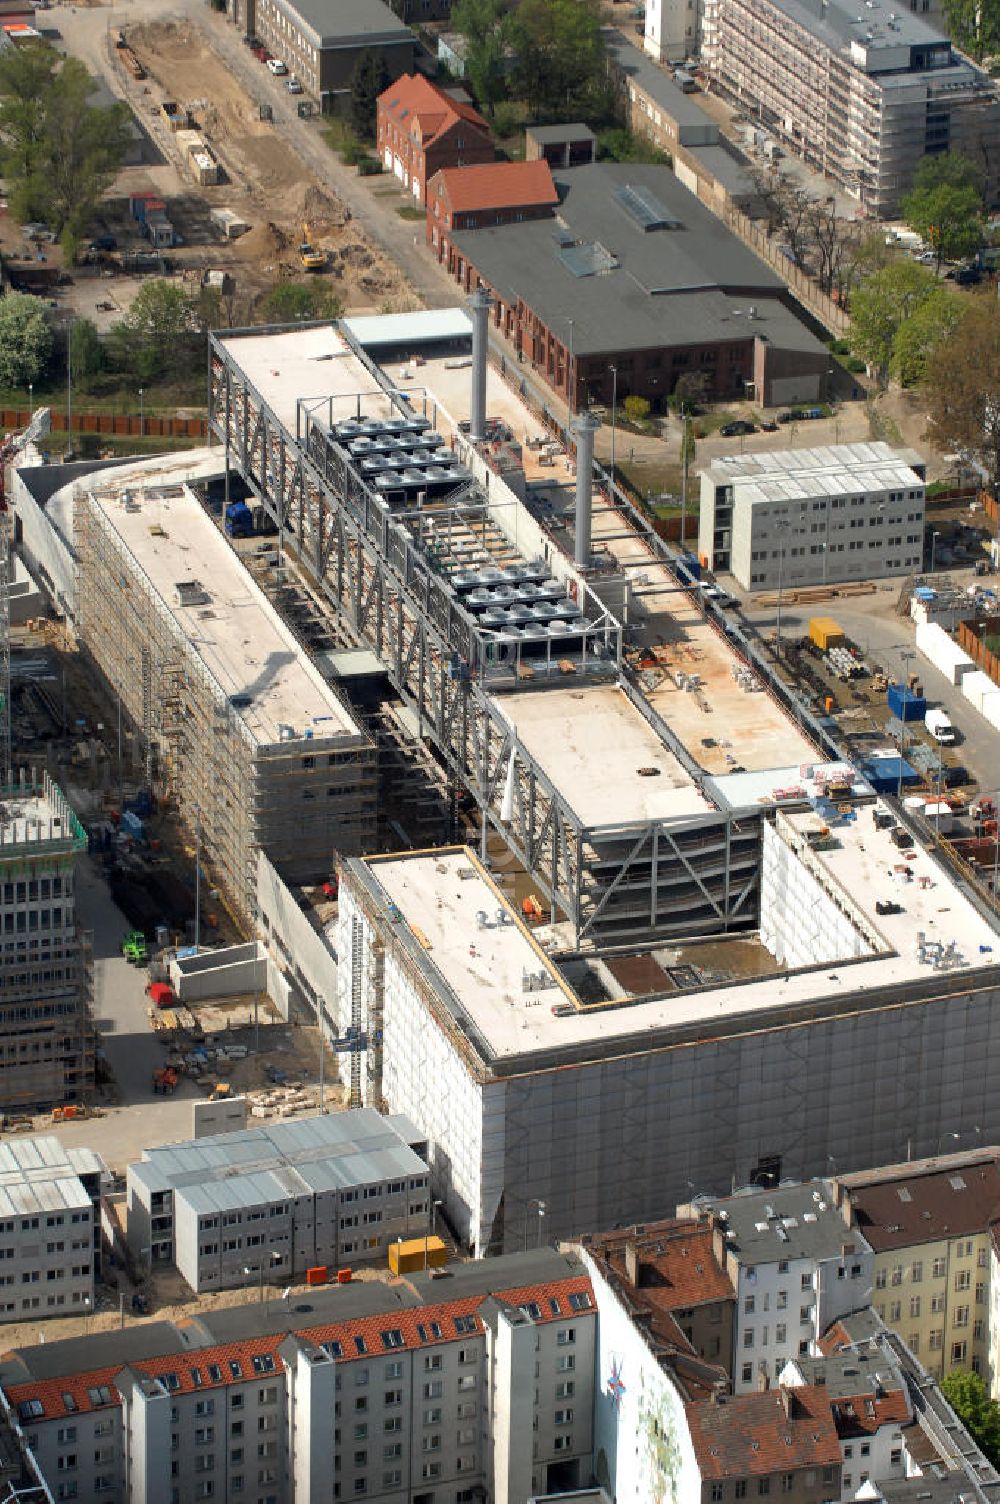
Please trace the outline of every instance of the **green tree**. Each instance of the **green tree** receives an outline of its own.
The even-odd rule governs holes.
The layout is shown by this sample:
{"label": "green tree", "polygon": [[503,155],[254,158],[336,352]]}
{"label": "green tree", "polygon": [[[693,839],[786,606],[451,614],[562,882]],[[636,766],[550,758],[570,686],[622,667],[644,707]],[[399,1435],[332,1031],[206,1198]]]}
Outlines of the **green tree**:
{"label": "green tree", "polygon": [[648,418],[651,408],[650,402],[642,396],[636,395],[629,395],[624,398],[622,405],[626,419],[634,424],[640,424]]}
{"label": "green tree", "polygon": [[100,109],[89,102],[97,85],[77,59],[60,57],[46,42],[32,42],[8,52],[0,61],[0,164],[6,177],[12,210],[19,220],[34,218],[46,220],[60,237],[71,257],[103,192],[123,160],[128,137],[129,110],[123,103]]}
{"label": "green tree", "polygon": [[179,369],[193,354],[197,344],[191,300],[179,284],[159,279],[145,282],[139,290],[124,320],[114,327],[113,333],[121,366],[141,382],[150,382],[162,378]]}
{"label": "green tree", "polygon": [[451,12],[451,23],[466,42],[465,73],[478,107],[491,115],[499,102],[505,98],[509,89],[508,78],[517,35],[515,16],[507,0],[456,0]]}
{"label": "green tree", "polygon": [[945,1375],[940,1382],[942,1393],[990,1462],[1000,1467],[1000,1405],[989,1397],[987,1388],[981,1376],[967,1370],[955,1369]]}
{"label": "green tree", "polygon": [[0,386],[26,388],[29,384],[38,384],[48,365],[52,350],[52,330],[42,301],[26,294],[10,293],[0,299]]}
{"label": "green tree", "polygon": [[942,7],[948,33],[960,48],[981,62],[986,56],[1000,51],[1000,12],[995,5],[983,0],[942,0]]}
{"label": "green tree", "polygon": [[88,319],[82,318],[74,321],[72,327],[70,362],[73,385],[86,393],[93,390],[95,382],[105,366],[105,354],[102,342],[96,326]]}
{"label": "green tree", "polygon": [[587,109],[605,89],[607,73],[605,48],[601,30],[601,15],[598,0],[520,0],[516,13],[518,65],[517,72],[519,92],[537,114],[564,120]]}
{"label": "green tree", "polygon": [[957,328],[965,313],[967,300],[946,286],[939,285],[899,327],[893,341],[890,367],[892,376],[904,387],[914,386],[922,381],[926,373],[928,359],[934,348]]}
{"label": "green tree", "polygon": [[851,347],[875,373],[878,380],[884,384],[891,366],[894,343],[901,325],[939,288],[938,278],[931,270],[907,258],[889,263],[871,275],[854,291],[851,302]]}
{"label": "green tree", "polygon": [[949,153],[939,158],[925,158],[918,167],[913,188],[901,201],[901,212],[911,227],[926,240],[936,253],[938,270],[944,260],[952,260],[973,254],[982,243],[983,233],[981,221],[982,197],[975,180],[976,169],[965,159]]}
{"label": "green tree", "polygon": [[343,300],[330,288],[321,282],[285,281],[279,283],[270,290],[263,301],[263,311],[267,320],[278,323],[289,323],[323,319],[332,321],[340,317],[343,311]]}
{"label": "green tree", "polygon": [[994,487],[1000,484],[1000,306],[996,297],[986,293],[970,300],[959,326],[936,346],[928,359],[924,389],[929,419],[927,437],[942,451],[959,450],[984,466]]}
{"label": "green tree", "polygon": [[376,133],[377,101],[379,96],[391,83],[391,74],[381,50],[366,49],[358,59],[351,77],[350,121],[353,128],[359,137],[366,141],[374,141]]}

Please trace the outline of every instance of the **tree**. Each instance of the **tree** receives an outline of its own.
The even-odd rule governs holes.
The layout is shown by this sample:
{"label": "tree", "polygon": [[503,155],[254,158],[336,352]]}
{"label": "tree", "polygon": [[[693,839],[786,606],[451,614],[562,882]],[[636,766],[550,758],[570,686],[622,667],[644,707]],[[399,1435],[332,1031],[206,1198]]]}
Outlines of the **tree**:
{"label": "tree", "polygon": [[181,285],[161,279],[145,282],[139,290],[126,317],[113,330],[122,366],[141,381],[154,381],[179,368],[193,354],[195,325],[191,301]]}
{"label": "tree", "polygon": [[958,327],[938,344],[928,359],[924,388],[929,418],[927,437],[943,451],[957,450],[970,456],[984,467],[994,488],[1000,481],[1000,305],[995,297],[986,293],[971,300]]}
{"label": "tree", "polygon": [[959,153],[950,151],[923,156],[914,171],[913,186],[914,190],[928,190],[944,184],[956,187],[973,187],[982,196],[984,174],[981,168],[969,158]]}
{"label": "tree", "polygon": [[343,311],[343,300],[331,289],[320,281],[299,282],[286,281],[279,283],[270,290],[263,301],[263,310],[267,320],[278,323],[288,323],[322,319],[333,321],[340,317]]}
{"label": "tree", "polygon": [[391,74],[381,49],[366,49],[357,60],[351,78],[350,118],[353,129],[365,141],[374,141],[376,133],[377,101],[380,95],[391,83]]}
{"label": "tree", "polygon": [[638,395],[629,395],[624,398],[622,405],[625,416],[628,421],[636,425],[640,424],[648,418],[651,408],[650,400]]}
{"label": "tree", "polygon": [[104,350],[97,328],[89,319],[81,318],[74,321],[72,327],[70,360],[72,381],[74,386],[85,392],[92,390],[96,378],[104,368],[105,362]]}
{"label": "tree", "polygon": [[103,109],[88,103],[97,85],[77,59],[61,57],[46,43],[39,41],[21,45],[0,58],[0,164],[7,179],[11,206],[18,219],[40,218],[52,226],[71,258],[100,198],[123,159],[128,136],[129,110],[122,102]]}
{"label": "tree", "polygon": [[889,373],[894,345],[899,328],[940,285],[935,273],[907,258],[890,263],[866,279],[854,292],[851,305],[851,344],[857,355],[865,361],[883,385]]}
{"label": "tree", "polygon": [[936,253],[938,270],[944,260],[952,260],[973,254],[982,242],[982,227],[980,219],[983,203],[978,169],[971,161],[957,154],[944,153],[923,158],[916,169],[913,188],[901,201],[901,212],[911,227],[926,240]]}
{"label": "tree", "polygon": [[466,41],[465,71],[468,82],[479,107],[491,115],[497,105],[508,93],[508,80],[517,29],[514,14],[507,0],[457,0],[451,11],[451,24]]}
{"label": "tree", "polygon": [[565,120],[581,113],[602,93],[607,76],[605,47],[601,31],[601,16],[598,0],[520,0],[516,13],[517,80],[520,96],[528,101],[536,115]]}
{"label": "tree", "polygon": [[1000,1405],[990,1398],[984,1381],[978,1374],[962,1369],[953,1369],[940,1380],[941,1391],[974,1440],[994,1466],[1000,1465]]}
{"label": "tree", "polygon": [[682,373],[677,379],[669,404],[677,410],[692,413],[697,412],[708,399],[711,383],[708,373],[703,370]]}
{"label": "tree", "polygon": [[890,366],[892,374],[904,388],[919,384],[926,374],[927,362],[935,347],[956,329],[964,316],[967,304],[966,299],[946,286],[939,285],[898,328],[893,342]]}
{"label": "tree", "polygon": [[27,294],[10,293],[0,299],[0,386],[26,388],[30,384],[38,384],[47,367],[52,352],[52,332],[43,302]]}
{"label": "tree", "polygon": [[988,55],[1000,51],[1000,13],[995,5],[979,0],[942,0],[942,8],[948,33],[962,51],[967,52],[980,62]]}

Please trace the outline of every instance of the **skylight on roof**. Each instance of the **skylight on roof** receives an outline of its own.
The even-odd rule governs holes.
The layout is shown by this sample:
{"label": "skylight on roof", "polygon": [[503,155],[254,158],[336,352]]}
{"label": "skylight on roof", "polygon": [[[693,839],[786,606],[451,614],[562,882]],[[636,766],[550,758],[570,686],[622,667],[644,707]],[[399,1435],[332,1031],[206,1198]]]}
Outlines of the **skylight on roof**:
{"label": "skylight on roof", "polygon": [[616,188],[613,195],[617,203],[644,232],[665,228],[679,228],[681,223],[666,207],[650,189],[642,185],[626,184]]}
{"label": "skylight on roof", "polygon": [[909,1203],[913,1200],[909,1189],[905,1187],[900,1187],[897,1192],[899,1200],[904,1203]]}
{"label": "skylight on roof", "polygon": [[963,1177],[959,1173],[949,1177],[949,1182],[953,1190],[958,1191],[966,1190],[967,1185]]}

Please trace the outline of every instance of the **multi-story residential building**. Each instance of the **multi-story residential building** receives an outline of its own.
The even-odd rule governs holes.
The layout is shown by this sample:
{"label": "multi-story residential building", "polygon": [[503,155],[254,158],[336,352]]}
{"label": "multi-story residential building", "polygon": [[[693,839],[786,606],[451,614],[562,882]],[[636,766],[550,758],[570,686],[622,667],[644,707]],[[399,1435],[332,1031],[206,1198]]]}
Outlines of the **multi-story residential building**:
{"label": "multi-story residential building", "polygon": [[576,1258],[546,1249],[483,1263],[451,1267],[443,1280],[421,1275],[390,1286],[376,1282],[312,1291],[306,1307],[278,1303],[207,1312],[177,1326],[167,1321],[8,1353],[0,1360],[0,1388],[56,1499],[105,1500],[111,1504],[180,1504],[211,1498],[266,1504],[325,1504],[362,1497],[388,1504],[464,1504],[487,1497],[501,1504],[521,1504],[533,1493],[567,1490],[590,1479],[596,1312],[588,1272]]}
{"label": "multi-story residential building", "polygon": [[54,1136],[8,1140],[0,1145],[0,1321],[12,1322],[81,1314],[94,1310],[95,1275],[100,1269],[100,1198],[111,1176],[100,1157],[88,1148],[64,1148]]}
{"label": "multi-story residential building", "polygon": [[543,160],[482,164],[461,168],[445,168],[436,173],[427,185],[427,240],[441,261],[449,261],[451,232],[458,230],[518,222],[550,215],[559,200],[548,162]]}
{"label": "multi-story residential building", "polygon": [[635,1312],[642,1312],[664,1343],[689,1344],[702,1362],[716,1365],[728,1373],[733,1350],[735,1296],[729,1278],[716,1257],[711,1219],[700,1217],[660,1221],[584,1238],[588,1256]]}
{"label": "multi-story residential building", "polygon": [[730,571],[745,591],[788,588],[911,573],[923,563],[925,464],[914,451],[897,451],[879,442],[836,445],[818,449],[783,450],[719,457],[702,470],[698,553],[706,568]]}
{"label": "multi-story residential building", "polygon": [[1000,138],[1000,108],[997,91],[986,73],[961,54],[927,20],[885,0],[867,0],[864,7],[847,0],[705,0],[702,58],[715,87],[812,167],[839,182],[873,218],[891,217],[912,181],[913,171],[922,157],[951,149],[968,155],[986,169],[988,202],[994,202],[998,188],[997,149]]}
{"label": "multi-story residential building", "polygon": [[878,1339],[860,1348],[822,1356],[796,1358],[785,1366],[780,1377],[781,1388],[807,1386],[824,1391],[832,1412],[842,1454],[841,1497],[846,1501],[855,1497],[858,1489],[867,1483],[879,1484],[908,1476],[912,1466],[905,1444],[904,1431],[913,1418],[906,1381],[887,1342]]}
{"label": "multi-story residential building", "polygon": [[285,62],[290,75],[297,77],[305,91],[329,111],[349,96],[352,76],[363,54],[373,51],[394,78],[413,67],[415,36],[384,0],[339,0],[335,6],[330,0],[227,0],[227,8],[234,24],[242,27],[245,34],[256,34],[273,55]]}
{"label": "multi-story residential building", "polygon": [[308,1269],[385,1260],[389,1246],[400,1239],[430,1235],[431,1210],[427,1167],[388,1120],[367,1109],[263,1126],[150,1149],[127,1169],[127,1236],[134,1257],[174,1266],[196,1293],[244,1285],[301,1278]]}
{"label": "multi-story residential building", "polygon": [[90,937],[78,926],[75,905],[75,863],[87,844],[85,833],[65,798],[46,773],[38,782],[23,777],[0,797],[0,1110],[13,1111],[81,1101],[94,1084],[94,1028],[91,1014],[92,968]]}
{"label": "multi-story residential building", "polygon": [[847,1229],[825,1182],[817,1181],[742,1192],[724,1199],[699,1198],[696,1209],[712,1213],[716,1254],[737,1296],[731,1376],[735,1394],[745,1393],[777,1378],[788,1360],[813,1353],[821,1333],[840,1316],[868,1306],[872,1290],[872,1249],[858,1228]]}
{"label": "multi-story residential building", "polygon": [[841,1458],[836,1429],[827,1397],[820,1387],[783,1388],[731,1396],[717,1394],[712,1400],[687,1406],[687,1421],[701,1476],[700,1504],[713,1504],[774,1494],[797,1504],[825,1504],[841,1496]]}
{"label": "multi-story residential building", "polygon": [[996,1150],[985,1149],[837,1177],[834,1191],[844,1219],[864,1235],[874,1251],[872,1304],[878,1315],[899,1334],[928,1371],[938,1378],[954,1367],[968,1367],[988,1379],[990,1372],[990,1225],[1000,1205],[1000,1170]]}
{"label": "multi-story residential building", "polygon": [[377,102],[377,149],[387,171],[393,172],[419,203],[426,203],[428,182],[442,168],[494,162],[495,151],[487,123],[463,94],[447,92],[420,74],[407,74],[400,78],[381,94]]}

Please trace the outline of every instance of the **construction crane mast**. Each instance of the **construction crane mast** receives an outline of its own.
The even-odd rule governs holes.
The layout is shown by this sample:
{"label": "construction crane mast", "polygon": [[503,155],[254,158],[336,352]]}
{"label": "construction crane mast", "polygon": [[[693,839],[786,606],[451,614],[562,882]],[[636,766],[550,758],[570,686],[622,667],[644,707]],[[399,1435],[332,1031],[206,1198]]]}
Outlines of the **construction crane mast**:
{"label": "construction crane mast", "polygon": [[51,412],[49,408],[39,408],[32,416],[27,427],[23,431],[6,435],[0,447],[0,781],[10,781],[13,763],[12,742],[10,645],[10,590],[14,533],[13,517],[7,480],[8,468],[16,456],[28,445],[49,432],[51,425]]}

